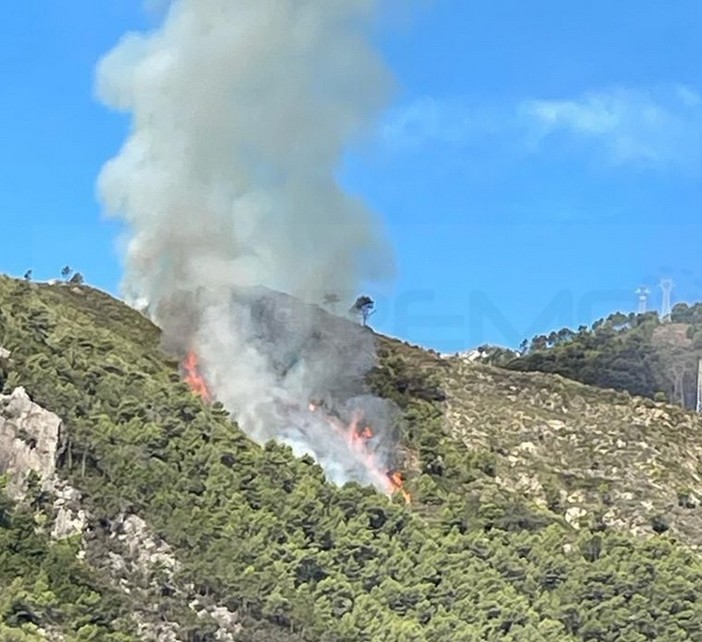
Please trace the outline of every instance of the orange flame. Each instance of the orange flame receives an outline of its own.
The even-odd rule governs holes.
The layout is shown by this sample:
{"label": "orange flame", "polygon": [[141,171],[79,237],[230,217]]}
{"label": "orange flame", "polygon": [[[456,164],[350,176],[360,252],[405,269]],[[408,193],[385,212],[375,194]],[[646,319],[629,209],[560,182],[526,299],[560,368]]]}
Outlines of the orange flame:
{"label": "orange flame", "polygon": [[[404,487],[404,479],[400,472],[385,469],[377,461],[376,456],[367,443],[374,437],[373,429],[368,425],[363,423],[363,414],[359,411],[355,411],[348,425],[332,415],[322,411],[325,420],[330,426],[345,436],[350,448],[354,451],[374,479],[391,494],[400,493],[409,505],[411,497]],[[187,354],[182,365],[185,374],[184,379],[192,391],[206,402],[210,402],[212,398],[206,382],[200,373],[198,354],[191,350]],[[312,414],[321,409],[313,402],[309,402],[308,409]]]}
{"label": "orange flame", "polygon": [[184,379],[194,393],[200,397],[206,402],[211,401],[211,395],[204,379],[199,372],[199,360],[196,353],[190,350],[183,362],[183,368],[185,372]]}
{"label": "orange flame", "polygon": [[393,492],[400,492],[408,505],[411,501],[411,496],[404,488],[404,481],[402,476],[398,471],[394,471],[387,474],[393,489]]}
{"label": "orange flame", "polygon": [[[346,437],[350,447],[357,453],[367,469],[380,485],[384,486],[390,494],[400,493],[407,504],[411,503],[411,496],[404,487],[404,480],[401,474],[397,471],[386,470],[378,464],[375,454],[369,447],[367,442],[375,435],[370,425],[362,425],[363,416],[360,411],[355,411],[349,424],[346,425],[336,417],[325,413],[325,419],[331,427],[343,433]],[[311,402],[308,407],[311,413],[318,411],[318,406]]]}

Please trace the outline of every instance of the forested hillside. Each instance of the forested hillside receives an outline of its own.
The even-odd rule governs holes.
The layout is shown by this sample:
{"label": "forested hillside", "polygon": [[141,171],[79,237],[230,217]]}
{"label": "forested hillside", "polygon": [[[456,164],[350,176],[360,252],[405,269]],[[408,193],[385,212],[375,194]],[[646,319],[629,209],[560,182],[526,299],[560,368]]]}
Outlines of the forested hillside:
{"label": "forested hillside", "polygon": [[[57,452],[58,480],[52,492],[32,485],[22,501],[0,503],[0,640],[191,640],[374,642],[642,640],[702,640],[702,562],[693,547],[702,533],[699,525],[702,428],[697,418],[667,406],[604,392],[546,375],[516,373],[449,360],[379,336],[380,362],[367,381],[371,388],[396,402],[401,410],[399,457],[412,504],[351,483],[340,489],[329,484],[311,458],[295,459],[287,446],[253,444],[230,420],[222,406],[202,403],[181,380],[178,364],[162,355],[158,330],[147,319],[107,295],[85,286],[35,284],[0,278],[0,382],[5,396],[23,386],[33,401],[64,419],[63,447]],[[56,521],[69,512],[76,520],[75,534],[56,538]]]}
{"label": "forested hillside", "polygon": [[583,383],[663,400],[688,408],[694,408],[696,403],[697,361],[702,354],[702,304],[689,305],[679,304],[673,308],[671,318],[663,323],[655,312],[641,315],[617,313],[594,323],[591,328],[581,327],[576,331],[566,328],[536,337],[522,345],[522,355],[518,358],[499,350],[489,361],[513,370],[555,373]]}

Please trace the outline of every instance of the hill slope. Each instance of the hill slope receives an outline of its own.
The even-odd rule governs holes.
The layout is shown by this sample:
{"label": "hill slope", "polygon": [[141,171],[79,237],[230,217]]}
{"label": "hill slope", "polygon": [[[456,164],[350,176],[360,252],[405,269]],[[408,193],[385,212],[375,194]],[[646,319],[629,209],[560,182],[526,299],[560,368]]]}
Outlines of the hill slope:
{"label": "hill slope", "polygon": [[[511,493],[566,519],[574,528],[600,525],[637,534],[647,534],[670,529],[673,535],[695,548],[702,534],[702,511],[698,507],[702,493],[702,418],[695,413],[623,392],[600,390],[557,376],[534,373],[520,373],[455,358],[444,359],[412,347],[387,343],[386,360],[399,353],[432,379],[445,396],[439,427],[450,464],[442,466],[441,476],[434,469],[433,482],[449,476],[451,492]],[[455,471],[464,470],[469,459],[487,474],[477,483],[469,476],[457,480]],[[435,454],[417,445],[425,471],[430,472]],[[424,437],[435,440],[434,433]]]}
{"label": "hill slope", "polygon": [[528,346],[525,341],[523,354],[517,357],[502,350],[492,350],[488,355],[493,363],[518,371],[535,371],[559,374],[574,380],[599,387],[627,391],[632,394],[665,400],[693,410],[696,406],[697,386],[697,361],[702,355],[702,304],[688,305],[679,303],[674,308],[669,322],[662,323],[654,312],[638,315],[617,313],[595,322],[591,328],[582,327],[576,332],[567,328],[534,338]]}
{"label": "hill slope", "polygon": [[[698,419],[670,408],[599,391],[551,377],[509,373],[446,359],[379,337],[380,363],[368,379],[371,387],[397,402],[403,411],[401,456],[414,500],[410,507],[352,483],[340,489],[327,484],[318,465],[278,445],[256,446],[237,429],[220,406],[207,407],[181,382],[177,364],[162,356],[158,331],[145,318],[104,294],[86,287],[35,285],[2,278],[0,282],[0,345],[11,353],[0,361],[0,381],[7,396],[23,385],[32,400],[64,420],[54,480],[30,484],[20,502],[0,505],[1,542],[22,542],[31,522],[38,538],[28,547],[11,544],[0,548],[0,622],[16,639],[207,640],[433,641],[456,640],[702,640],[702,608],[695,589],[702,584],[702,566],[697,554],[671,537],[692,545],[700,537],[695,495],[699,466]],[[17,418],[16,440],[37,449]],[[603,477],[609,484],[609,499],[600,488]],[[29,570],[42,567],[42,584]]]}

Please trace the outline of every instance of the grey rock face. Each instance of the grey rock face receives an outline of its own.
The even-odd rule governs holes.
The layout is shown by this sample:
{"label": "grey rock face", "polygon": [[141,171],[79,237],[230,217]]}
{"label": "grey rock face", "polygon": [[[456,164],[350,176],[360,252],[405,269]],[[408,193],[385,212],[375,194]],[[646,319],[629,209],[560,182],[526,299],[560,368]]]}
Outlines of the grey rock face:
{"label": "grey rock face", "polygon": [[[65,436],[60,418],[32,401],[24,389],[19,387],[9,395],[0,395],[0,475],[8,475],[8,484],[4,492],[13,500],[22,500],[27,494],[30,477],[35,474],[42,490],[49,492],[53,495],[54,520],[51,535],[56,539],[77,536],[83,537],[78,557],[86,560],[86,545],[85,534],[91,517],[83,505],[81,492],[57,475],[57,461],[65,446]],[[168,544],[150,532],[146,522],[136,515],[124,515],[113,525],[111,537],[119,543],[120,554],[112,552],[108,554],[110,570],[115,585],[126,593],[142,595],[145,607],[143,612],[137,610],[133,615],[138,627],[140,639],[156,642],[177,642],[181,639],[178,624],[155,618],[153,610],[158,604],[159,579],[177,586],[174,575],[180,565]],[[190,606],[200,618],[208,618],[218,625],[216,639],[221,642],[233,642],[235,633],[241,628],[236,614],[221,606],[200,603],[196,598]],[[42,631],[47,640],[59,642],[64,639],[59,633],[47,629]],[[181,599],[185,599],[188,587],[176,587]],[[8,356],[0,350],[0,358]]]}
{"label": "grey rock face", "polygon": [[31,400],[22,387],[16,389],[9,395],[0,396],[0,474],[7,474],[9,479],[6,492],[11,499],[21,499],[27,491],[29,478],[32,473],[37,474],[42,490],[54,491],[55,479],[56,461],[63,448],[62,422],[58,416],[42,408]]}
{"label": "grey rock face", "polygon": [[51,534],[54,539],[62,539],[76,535],[82,535],[88,523],[88,515],[81,503],[82,497],[81,493],[63,481],[58,480],[55,485],[54,494],[55,498],[53,506],[55,513],[55,518],[53,528]]}

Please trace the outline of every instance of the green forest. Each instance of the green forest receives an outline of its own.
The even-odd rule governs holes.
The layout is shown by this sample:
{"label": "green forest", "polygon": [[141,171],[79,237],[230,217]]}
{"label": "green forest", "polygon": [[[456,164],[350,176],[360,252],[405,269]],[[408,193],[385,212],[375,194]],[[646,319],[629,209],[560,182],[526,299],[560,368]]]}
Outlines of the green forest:
{"label": "green forest", "polygon": [[[206,405],[182,383],[178,363],[161,352],[158,331],[145,317],[103,293],[83,285],[41,285],[1,277],[0,282],[0,345],[11,353],[0,361],[0,382],[4,395],[23,385],[33,400],[63,418],[68,442],[59,462],[59,475],[81,492],[90,523],[82,539],[52,540],[52,499],[36,489],[20,504],[0,499],[0,642],[47,639],[47,632],[58,631],[68,640],[139,641],[139,618],[176,623],[179,639],[195,642],[216,641],[216,626],[196,616],[188,605],[195,599],[236,612],[240,626],[234,638],[241,642],[421,642],[470,641],[561,642],[588,640],[632,642],[702,640],[702,561],[698,554],[667,536],[664,525],[648,539],[610,529],[596,520],[576,530],[556,512],[532,504],[514,494],[485,491],[496,470],[492,456],[452,437],[443,422],[445,400],[439,373],[417,365],[408,346],[378,336],[379,363],[368,378],[368,387],[400,406],[401,463],[412,504],[358,485],[332,486],[311,458],[294,458],[289,448],[273,443],[255,445],[233,424],[221,404]],[[658,357],[649,342],[659,322],[653,317],[634,317],[620,323],[611,320],[546,347],[536,346],[510,367],[559,373],[577,380],[651,396],[667,390],[656,377]],[[152,573],[143,592],[126,592],[110,579],[110,556],[119,553],[110,529],[125,514],[139,515],[171,547],[180,564],[173,575]],[[700,309],[677,309],[677,321],[696,329]]]}
{"label": "green forest", "polygon": [[496,351],[490,361],[509,369],[521,371],[535,371],[558,374],[577,381],[602,388],[609,388],[659,400],[664,400],[688,408],[694,408],[696,403],[697,362],[702,353],[702,304],[689,305],[682,303],[674,306],[670,319],[663,322],[655,312],[643,314],[629,314],[617,313],[596,322],[590,327],[581,326],[577,331],[567,328],[536,337],[522,343],[522,354],[516,358],[510,352]]}

